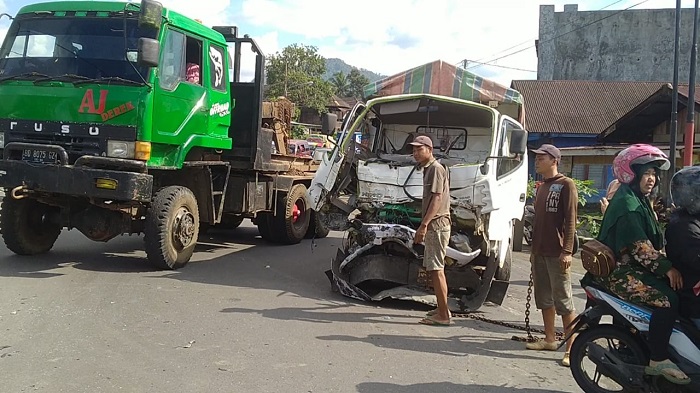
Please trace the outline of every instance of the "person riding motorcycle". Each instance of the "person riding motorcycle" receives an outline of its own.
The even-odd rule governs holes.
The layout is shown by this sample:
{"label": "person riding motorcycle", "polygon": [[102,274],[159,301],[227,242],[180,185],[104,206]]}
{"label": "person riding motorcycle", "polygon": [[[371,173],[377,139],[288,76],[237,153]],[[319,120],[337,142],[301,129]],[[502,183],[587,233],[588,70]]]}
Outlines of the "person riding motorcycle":
{"label": "person riding motorcycle", "polygon": [[644,372],[649,375],[661,375],[673,383],[686,384],[691,380],[669,358],[668,346],[674,323],[678,316],[678,297],[674,290],[682,287],[682,276],[660,251],[664,246],[663,234],[652,209],[649,196],[658,182],[659,171],[668,169],[670,164],[665,154],[653,145],[635,144],[621,151],[613,161],[614,174],[621,184],[606,210],[603,219],[598,239],[616,253],[617,267],[606,277],[592,277],[589,273],[586,279],[592,279],[622,299],[637,304],[653,308],[649,331],[650,361]]}
{"label": "person riding motorcycle", "polygon": [[696,166],[682,169],[674,175],[671,181],[671,196],[673,203],[677,208],[672,214],[666,230],[666,252],[673,265],[682,274],[684,286],[679,293],[680,301],[680,314],[694,321],[696,326],[700,329],[700,296],[696,295],[700,290],[700,166]]}

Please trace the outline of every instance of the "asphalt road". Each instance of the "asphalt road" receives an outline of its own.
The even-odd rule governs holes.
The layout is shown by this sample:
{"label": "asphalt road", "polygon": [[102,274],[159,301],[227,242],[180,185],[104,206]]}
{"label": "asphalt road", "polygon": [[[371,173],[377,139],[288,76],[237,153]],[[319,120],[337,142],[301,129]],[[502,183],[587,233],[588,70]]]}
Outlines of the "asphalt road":
{"label": "asphalt road", "polygon": [[[178,271],[154,271],[145,259],[142,237],[120,237],[106,244],[87,241],[78,231],[63,232],[52,252],[35,258],[17,257],[0,245],[0,392],[380,392],[419,393],[426,392],[579,392],[568,369],[558,365],[563,353],[525,351],[524,344],[510,339],[520,331],[471,319],[459,319],[451,327],[429,327],[416,323],[426,310],[416,304],[391,302],[378,304],[358,303],[332,292],[325,272],[341,240],[339,232],[316,242],[305,241],[295,246],[272,246],[263,242],[249,222],[234,232],[217,232],[201,237],[193,262]],[[528,253],[515,253],[512,282],[505,305],[484,307],[484,316],[515,323],[522,323],[529,268]],[[580,311],[585,297],[576,286],[576,305]],[[533,313],[533,326],[541,327],[540,313]]]}

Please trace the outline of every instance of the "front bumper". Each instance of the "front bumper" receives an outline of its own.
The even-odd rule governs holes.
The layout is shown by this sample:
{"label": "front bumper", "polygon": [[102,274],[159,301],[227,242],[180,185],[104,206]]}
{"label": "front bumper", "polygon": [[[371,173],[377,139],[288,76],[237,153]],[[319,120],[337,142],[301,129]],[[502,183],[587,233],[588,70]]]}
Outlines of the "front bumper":
{"label": "front bumper", "polygon": [[[22,148],[24,144],[15,147],[8,143],[4,152],[5,159],[0,160],[0,187],[11,189],[21,186],[27,191],[120,201],[151,202],[153,183],[153,177],[146,173],[145,163],[129,160],[103,157],[85,156],[78,159],[74,165],[67,165],[62,158],[59,165],[44,165],[9,159],[8,149]],[[97,188],[97,179],[107,179],[116,182],[116,189]],[[63,149],[58,146],[50,146],[54,148]]]}

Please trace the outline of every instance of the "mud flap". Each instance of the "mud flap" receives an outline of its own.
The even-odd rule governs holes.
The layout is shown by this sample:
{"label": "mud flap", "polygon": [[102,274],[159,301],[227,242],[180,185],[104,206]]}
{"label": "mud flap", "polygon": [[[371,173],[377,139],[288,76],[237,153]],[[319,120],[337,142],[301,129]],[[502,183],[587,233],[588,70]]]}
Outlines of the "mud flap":
{"label": "mud flap", "polygon": [[487,296],[486,301],[493,303],[500,306],[503,302],[509,286],[509,282],[507,281],[497,280],[493,279],[491,283],[491,287],[489,291]]}
{"label": "mud flap", "polygon": [[[462,310],[466,312],[478,310],[487,298],[495,281],[494,278],[496,271],[498,267],[498,263],[495,259],[496,253],[492,252],[488,260],[486,269],[482,275],[481,284],[472,294],[463,296],[460,300],[460,306]],[[502,295],[505,296],[505,291]]]}

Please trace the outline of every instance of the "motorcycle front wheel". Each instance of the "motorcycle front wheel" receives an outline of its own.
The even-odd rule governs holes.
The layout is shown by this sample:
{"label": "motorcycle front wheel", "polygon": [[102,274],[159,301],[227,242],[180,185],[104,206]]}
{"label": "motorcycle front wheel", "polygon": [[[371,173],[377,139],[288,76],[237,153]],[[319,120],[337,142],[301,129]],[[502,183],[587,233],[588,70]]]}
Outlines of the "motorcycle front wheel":
{"label": "motorcycle front wheel", "polygon": [[595,343],[627,364],[643,366],[647,365],[649,360],[648,355],[637,337],[633,336],[628,330],[612,325],[599,325],[588,329],[579,334],[575,339],[570,352],[570,366],[572,375],[581,389],[587,393],[625,392],[624,387],[611,377],[610,373],[592,361],[589,352],[588,343]]}
{"label": "motorcycle front wheel", "polygon": [[524,223],[523,232],[523,236],[527,244],[530,245],[532,244],[532,234],[533,228],[531,223],[527,222]]}

